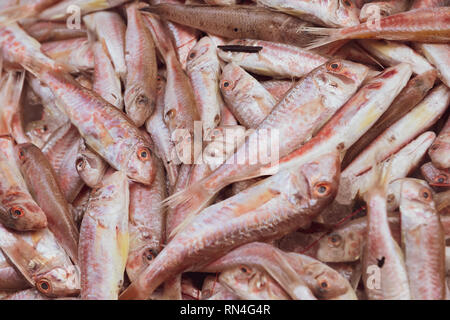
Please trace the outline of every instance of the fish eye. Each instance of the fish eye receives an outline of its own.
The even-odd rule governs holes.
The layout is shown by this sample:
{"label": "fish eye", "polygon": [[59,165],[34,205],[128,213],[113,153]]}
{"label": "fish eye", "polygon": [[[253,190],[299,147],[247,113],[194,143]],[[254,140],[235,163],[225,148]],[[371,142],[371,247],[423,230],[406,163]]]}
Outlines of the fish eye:
{"label": "fish eye", "polygon": [[138,149],[137,153],[138,159],[144,162],[150,160],[150,150],[146,147],[142,147]]}
{"label": "fish eye", "polygon": [[37,289],[42,293],[47,294],[47,293],[51,292],[51,285],[49,281],[45,279],[42,279],[38,281],[37,285]]}
{"label": "fish eye", "polygon": [[327,195],[331,192],[331,188],[329,183],[319,183],[314,186],[314,188],[315,194],[320,197],[326,196]]}
{"label": "fish eye", "polygon": [[341,236],[337,234],[333,234],[329,236],[328,241],[329,244],[334,247],[338,247],[341,244],[342,240]]}
{"label": "fish eye", "polygon": [[441,146],[438,144],[434,144],[429,148],[432,150],[436,150]]}
{"label": "fish eye", "polygon": [[23,216],[24,216],[24,211],[21,207],[17,206],[13,206],[15,207],[10,208],[9,212],[11,217],[14,219],[17,219]]}
{"label": "fish eye", "polygon": [[189,58],[192,59],[196,56],[196,53],[193,51],[189,54]]}
{"label": "fish eye", "polygon": [[171,109],[166,113],[166,117],[170,118],[168,119],[172,119],[174,118],[176,114],[176,110],[175,109]]}
{"label": "fish eye", "polygon": [[136,103],[140,105],[147,105],[149,101],[149,100],[146,95],[141,94],[141,95],[138,96],[136,100]]}
{"label": "fish eye", "polygon": [[148,248],[143,252],[143,256],[144,260],[149,261],[153,260],[157,255],[157,252],[154,250],[150,248]]}
{"label": "fish eye", "polygon": [[222,83],[222,87],[225,89],[230,88],[232,84],[232,81],[227,80],[223,80]]}
{"label": "fish eye", "polygon": [[323,279],[319,280],[318,279],[318,284],[321,291],[328,290],[329,288],[329,284],[327,280]]}
{"label": "fish eye", "polygon": [[429,200],[430,202],[432,198],[432,194],[431,191],[427,188],[422,188],[419,192],[419,197],[424,200],[428,202]]}
{"label": "fish eye", "polygon": [[80,171],[84,169],[86,164],[83,158],[79,157],[81,158],[76,159],[76,167],[77,171]]}
{"label": "fish eye", "polygon": [[20,161],[23,161],[25,158],[25,151],[24,153],[23,149],[19,149],[18,156]]}
{"label": "fish eye", "polygon": [[240,268],[241,272],[246,273],[246,274],[250,273],[250,272],[249,268],[245,266],[241,266]]}
{"label": "fish eye", "polygon": [[448,177],[444,174],[440,174],[434,179],[436,183],[445,183],[447,181]]}
{"label": "fish eye", "polygon": [[345,5],[349,7],[352,7],[353,4],[352,3],[350,0],[345,0],[343,1],[344,5]]}
{"label": "fish eye", "polygon": [[342,64],[339,62],[331,62],[327,64],[327,70],[332,71],[338,71],[342,68]]}

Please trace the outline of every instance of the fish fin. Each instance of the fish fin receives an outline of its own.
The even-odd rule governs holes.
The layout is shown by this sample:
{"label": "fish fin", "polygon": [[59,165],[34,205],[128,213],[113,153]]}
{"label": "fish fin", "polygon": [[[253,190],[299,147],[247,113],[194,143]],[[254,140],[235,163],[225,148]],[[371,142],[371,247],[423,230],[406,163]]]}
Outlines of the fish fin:
{"label": "fish fin", "polygon": [[340,29],[331,28],[311,27],[305,26],[301,27],[297,30],[300,34],[302,32],[315,36],[315,38],[307,45],[302,48],[307,50],[316,48],[340,40],[345,39],[338,34]]}
{"label": "fish fin", "polygon": [[362,193],[360,196],[365,200],[372,191],[379,192],[381,191],[385,195],[387,192],[388,186],[392,179],[392,159],[387,159],[383,161],[379,158],[377,162],[377,159],[369,172],[370,176],[368,180],[366,192]]}
{"label": "fish fin", "polygon": [[215,193],[211,194],[207,189],[206,190],[200,182],[196,184],[192,185],[185,189],[172,195],[164,200],[164,204],[172,207],[176,207],[178,205],[182,205],[193,209],[190,212],[180,224],[173,229],[168,238],[172,238],[178,233],[191,223],[191,222],[203,208],[205,208],[212,198],[214,197]]}

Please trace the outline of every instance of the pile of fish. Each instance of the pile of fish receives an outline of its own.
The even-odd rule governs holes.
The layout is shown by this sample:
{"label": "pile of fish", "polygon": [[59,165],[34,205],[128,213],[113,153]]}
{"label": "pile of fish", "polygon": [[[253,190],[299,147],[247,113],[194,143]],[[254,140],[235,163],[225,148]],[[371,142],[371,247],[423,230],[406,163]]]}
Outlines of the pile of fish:
{"label": "pile of fish", "polygon": [[1,0],[0,13],[0,299],[309,299],[450,299],[450,38],[450,4],[448,0],[257,0],[241,2],[234,0],[169,0],[132,1],[120,0]]}

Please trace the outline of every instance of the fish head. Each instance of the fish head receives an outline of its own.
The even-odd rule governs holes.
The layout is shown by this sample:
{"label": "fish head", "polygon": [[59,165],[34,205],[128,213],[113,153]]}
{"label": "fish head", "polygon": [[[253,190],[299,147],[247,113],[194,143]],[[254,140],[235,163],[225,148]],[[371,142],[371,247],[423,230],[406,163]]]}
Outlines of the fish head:
{"label": "fish head", "polygon": [[99,185],[107,167],[101,158],[93,153],[93,151],[89,150],[85,144],[83,140],[81,140],[77,155],[75,161],[75,166],[78,173],[82,180],[89,186],[93,188]]}
{"label": "fish head", "polygon": [[28,123],[25,130],[26,134],[33,143],[40,147],[43,146],[50,136],[52,132],[52,130],[50,130],[49,126],[46,122],[41,120],[39,120]]}
{"label": "fish head", "polygon": [[0,222],[7,227],[20,231],[25,231],[38,230],[47,227],[47,219],[45,214],[29,195],[24,194],[20,192],[14,192],[14,199],[5,206],[3,204],[0,210]]}
{"label": "fish head", "polygon": [[[400,205],[402,228],[404,227],[408,229],[415,227],[408,224],[419,225],[426,222],[426,219],[431,215],[437,214],[437,213],[433,199],[433,191],[425,181],[417,179],[407,178],[402,179],[400,195]],[[404,218],[411,215],[411,219],[406,219]]]}
{"label": "fish head", "polygon": [[[0,207],[0,221],[6,226],[19,231],[37,230],[47,227],[47,219],[45,214],[39,206],[38,206],[29,193],[25,192],[19,187],[14,186],[5,191]],[[16,146],[15,150],[17,155],[15,159],[21,167],[29,158],[29,152],[33,152],[32,148],[38,148],[30,143],[26,143]]]}
{"label": "fish head", "polygon": [[317,86],[320,90],[326,105],[331,106],[336,105],[337,108],[347,101],[356,91],[368,74],[369,70],[367,67],[361,64],[339,59],[333,59],[318,68],[318,73],[315,79]]}
{"label": "fish head", "polygon": [[345,230],[341,229],[341,230],[338,229],[321,239],[318,243],[317,255],[316,256],[320,261],[327,262],[342,262],[355,261],[359,259],[361,255],[361,250],[363,246],[364,234],[355,230],[349,228]]}
{"label": "fish head", "polygon": [[429,185],[444,186],[450,186],[450,170],[448,169],[439,169],[434,166],[431,162],[428,162],[421,166],[420,170],[425,179],[431,184]]}
{"label": "fish head", "polygon": [[346,27],[358,25],[360,23],[359,16],[359,10],[353,1],[354,0],[335,0],[335,4],[336,8],[333,8],[332,12],[330,12],[330,17],[333,24],[338,27]]}
{"label": "fish head", "polygon": [[312,258],[310,262],[305,263],[304,268],[304,273],[308,275],[308,286],[317,298],[323,300],[339,299],[343,297],[354,297],[351,299],[356,299],[356,296],[348,281],[336,271],[325,264]]}
{"label": "fish head", "polygon": [[264,290],[266,285],[266,280],[262,272],[260,272],[257,268],[251,267],[247,265],[242,265],[226,270],[222,272],[219,278],[220,282],[224,284],[228,287],[234,291],[244,293],[244,295],[249,294],[257,294]]}
{"label": "fish head", "polygon": [[300,174],[294,190],[297,192],[296,197],[302,199],[309,199],[310,203],[316,205],[325,206],[333,200],[337,192],[339,183],[340,169],[340,156],[336,153],[328,153],[330,154],[325,154],[311,161],[304,164],[300,167]]}
{"label": "fish head", "polygon": [[242,88],[245,88],[248,81],[246,81],[246,77],[242,77],[245,72],[242,68],[235,63],[231,62],[226,65],[222,70],[222,73],[220,79],[220,88],[221,92],[226,100],[227,99],[234,97],[235,100],[237,96],[241,96]]}
{"label": "fish head", "polygon": [[38,291],[47,296],[52,297],[58,297],[71,296],[78,295],[80,290],[80,278],[79,273],[75,266],[71,265],[72,266],[60,267],[54,268],[47,272],[36,277],[35,282],[36,287]]}
{"label": "fish head", "polygon": [[133,281],[138,278],[139,274],[151,264],[160,251],[153,246],[149,245],[144,245],[134,250],[129,252],[126,268],[127,274],[131,281]]}
{"label": "fish head", "polygon": [[127,176],[132,180],[141,183],[145,185],[151,185],[154,179],[155,175],[155,163],[154,156],[149,146],[149,144],[144,141],[140,141],[130,150],[130,154],[127,165],[126,172]]}
{"label": "fish head", "polygon": [[217,62],[217,69],[219,63],[216,52],[216,47],[211,39],[207,35],[199,40],[196,44],[190,51],[187,57],[187,62],[186,66],[188,72],[197,69],[201,70],[208,66],[213,62]]}

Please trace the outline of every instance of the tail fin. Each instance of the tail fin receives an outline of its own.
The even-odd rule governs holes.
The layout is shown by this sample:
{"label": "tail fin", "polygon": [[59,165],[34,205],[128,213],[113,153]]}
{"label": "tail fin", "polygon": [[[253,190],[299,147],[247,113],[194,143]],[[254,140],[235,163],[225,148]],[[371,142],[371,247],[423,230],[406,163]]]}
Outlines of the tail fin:
{"label": "tail fin", "polygon": [[309,27],[305,26],[298,29],[299,34],[303,32],[315,36],[314,40],[311,41],[308,45],[302,48],[309,50],[316,48],[336,41],[346,39],[338,34],[340,29],[331,28]]}
{"label": "tail fin", "polygon": [[168,238],[172,238],[179,232],[192,222],[199,212],[207,206],[213,198],[215,194],[208,190],[202,185],[201,181],[198,183],[194,184],[183,190],[174,194],[163,201],[164,204],[173,207],[173,208],[179,205],[183,205],[190,210],[190,212],[183,221],[177,226],[173,229]]}
{"label": "tail fin", "polygon": [[370,171],[371,176],[368,181],[368,187],[365,192],[361,195],[366,202],[369,195],[373,192],[381,192],[386,195],[387,193],[388,186],[392,179],[392,160],[386,160],[384,161],[377,161],[375,163]]}

